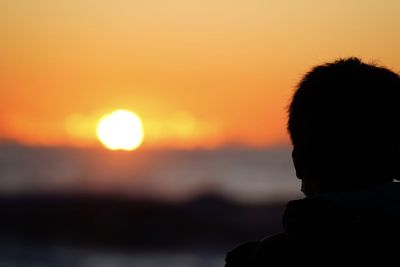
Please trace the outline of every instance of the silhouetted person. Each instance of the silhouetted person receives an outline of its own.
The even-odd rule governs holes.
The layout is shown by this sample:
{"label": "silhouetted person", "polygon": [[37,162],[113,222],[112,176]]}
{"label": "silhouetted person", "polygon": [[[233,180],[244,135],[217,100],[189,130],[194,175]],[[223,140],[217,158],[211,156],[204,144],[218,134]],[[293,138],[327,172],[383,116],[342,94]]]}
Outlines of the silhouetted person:
{"label": "silhouetted person", "polygon": [[298,86],[289,108],[288,128],[294,148],[292,154],[297,176],[302,182],[302,190],[307,198],[288,202],[283,219],[284,232],[257,242],[245,243],[226,255],[226,267],[259,266],[367,266],[400,266],[400,183],[392,182],[400,177],[400,76],[385,68],[364,63],[356,58],[348,58],[316,67],[306,74]]}

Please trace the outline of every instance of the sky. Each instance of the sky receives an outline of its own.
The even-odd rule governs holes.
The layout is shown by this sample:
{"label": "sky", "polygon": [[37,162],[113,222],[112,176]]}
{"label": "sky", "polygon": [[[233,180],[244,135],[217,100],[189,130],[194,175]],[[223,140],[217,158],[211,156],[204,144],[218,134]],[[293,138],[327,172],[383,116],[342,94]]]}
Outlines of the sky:
{"label": "sky", "polygon": [[342,57],[357,56],[365,61],[385,65],[396,72],[400,72],[400,36],[398,32],[400,24],[400,0],[288,0],[284,1],[260,0],[205,0],[201,1],[175,0],[0,0],[0,140],[13,141],[31,145],[66,146],[98,146],[95,133],[96,124],[103,115],[116,109],[125,108],[137,113],[142,120],[144,129],[144,147],[215,147],[236,144],[253,147],[267,147],[290,143],[286,130],[286,108],[295,87],[304,73],[313,66]]}

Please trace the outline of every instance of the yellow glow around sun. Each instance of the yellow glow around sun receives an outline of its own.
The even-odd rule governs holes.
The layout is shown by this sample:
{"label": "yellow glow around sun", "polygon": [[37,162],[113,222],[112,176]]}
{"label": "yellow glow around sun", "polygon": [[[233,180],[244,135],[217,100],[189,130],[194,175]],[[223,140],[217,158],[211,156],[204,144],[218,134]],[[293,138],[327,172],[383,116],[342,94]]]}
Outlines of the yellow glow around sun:
{"label": "yellow glow around sun", "polygon": [[143,128],[142,123],[140,119],[135,113],[125,110],[120,109],[106,115],[101,118],[98,124],[97,129],[97,136],[100,141],[104,144],[104,146],[111,150],[124,150],[129,151],[138,148],[141,144],[143,140]]}

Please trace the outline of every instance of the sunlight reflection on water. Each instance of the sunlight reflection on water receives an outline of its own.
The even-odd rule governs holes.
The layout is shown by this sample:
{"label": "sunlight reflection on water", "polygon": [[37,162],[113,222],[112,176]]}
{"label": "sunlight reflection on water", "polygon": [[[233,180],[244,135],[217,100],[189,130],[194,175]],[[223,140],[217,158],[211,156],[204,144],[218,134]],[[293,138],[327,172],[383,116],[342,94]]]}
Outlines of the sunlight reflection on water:
{"label": "sunlight reflection on water", "polygon": [[167,253],[155,252],[140,252],[128,253],[65,248],[63,247],[37,248],[29,246],[15,245],[10,246],[2,245],[0,248],[0,266],[5,267],[85,267],[159,267],[163,266],[178,267],[215,267],[224,265],[223,261],[224,255],[221,253],[188,252]]}

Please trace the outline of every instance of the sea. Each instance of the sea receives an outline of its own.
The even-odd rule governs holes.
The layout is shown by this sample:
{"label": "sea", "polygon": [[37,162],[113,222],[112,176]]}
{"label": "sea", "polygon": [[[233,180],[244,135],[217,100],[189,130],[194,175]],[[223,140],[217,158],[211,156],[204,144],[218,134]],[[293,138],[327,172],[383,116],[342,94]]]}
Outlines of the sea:
{"label": "sea", "polygon": [[[211,150],[195,150],[135,151],[131,153],[111,153],[105,150],[55,147],[29,147],[16,144],[2,144],[0,148],[0,195],[16,196],[33,193],[58,193],[79,192],[132,197],[140,197],[179,202],[187,200],[208,192],[219,195],[236,203],[255,204],[289,200],[300,196],[299,182],[296,178],[292,164],[290,147],[258,149],[230,147]],[[0,240],[0,267],[166,267],[211,267],[224,266],[224,258],[227,251],[232,247],[217,251],[200,249],[171,251],[165,250],[123,251],[74,246],[34,243],[30,244]]]}
{"label": "sea", "polygon": [[0,266],[3,267],[162,267],[168,266],[171,267],[219,267],[224,266],[224,252],[196,251],[168,252],[153,252],[149,251],[145,252],[132,252],[126,251],[122,252],[109,250],[99,250],[83,248],[74,248],[66,246],[43,246],[39,245],[33,246],[14,243],[15,244],[2,244],[0,247]]}

